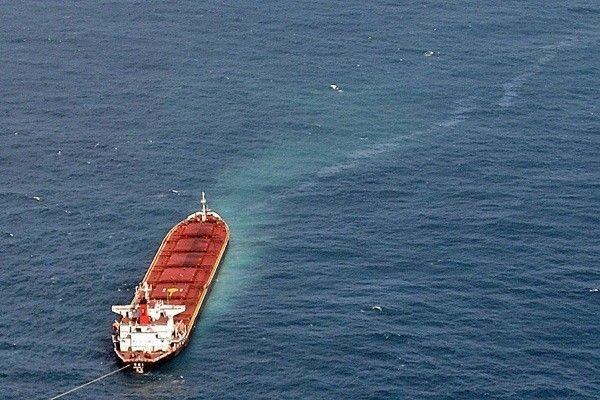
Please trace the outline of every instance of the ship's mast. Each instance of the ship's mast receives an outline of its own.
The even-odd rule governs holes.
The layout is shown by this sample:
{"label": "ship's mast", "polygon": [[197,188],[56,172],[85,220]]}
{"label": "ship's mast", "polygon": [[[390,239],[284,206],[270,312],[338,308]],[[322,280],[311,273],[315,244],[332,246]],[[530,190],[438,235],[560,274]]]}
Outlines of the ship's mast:
{"label": "ship's mast", "polygon": [[205,196],[205,192],[202,192],[202,195],[200,203],[201,203],[202,209],[202,221],[205,222],[207,218],[207,202]]}
{"label": "ship's mast", "polygon": [[144,297],[146,300],[150,300],[149,294],[152,288],[147,282],[143,282],[142,288],[141,289],[144,293]]}

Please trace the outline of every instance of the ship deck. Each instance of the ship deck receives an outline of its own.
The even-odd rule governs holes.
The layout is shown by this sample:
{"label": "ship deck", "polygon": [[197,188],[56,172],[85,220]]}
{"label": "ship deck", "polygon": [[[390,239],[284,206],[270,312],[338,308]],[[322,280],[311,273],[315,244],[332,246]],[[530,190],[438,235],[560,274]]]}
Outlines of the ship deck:
{"label": "ship deck", "polygon": [[220,260],[225,250],[229,237],[229,231],[227,225],[221,219],[209,214],[204,222],[199,216],[184,220],[171,229],[163,241],[144,279],[152,288],[150,295],[151,300],[161,300],[169,304],[186,305],[186,311],[174,317],[176,321],[183,321],[190,331],[200,310],[204,298],[219,265]]}

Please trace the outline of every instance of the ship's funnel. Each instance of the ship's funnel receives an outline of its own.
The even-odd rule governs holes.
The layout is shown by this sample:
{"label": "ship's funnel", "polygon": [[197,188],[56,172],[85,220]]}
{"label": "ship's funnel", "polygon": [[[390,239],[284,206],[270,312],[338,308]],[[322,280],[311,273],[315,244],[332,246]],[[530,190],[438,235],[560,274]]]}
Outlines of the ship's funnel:
{"label": "ship's funnel", "polygon": [[150,320],[148,312],[148,307],[147,300],[144,298],[140,301],[138,311],[139,309],[139,321],[140,325],[148,325],[150,322]]}

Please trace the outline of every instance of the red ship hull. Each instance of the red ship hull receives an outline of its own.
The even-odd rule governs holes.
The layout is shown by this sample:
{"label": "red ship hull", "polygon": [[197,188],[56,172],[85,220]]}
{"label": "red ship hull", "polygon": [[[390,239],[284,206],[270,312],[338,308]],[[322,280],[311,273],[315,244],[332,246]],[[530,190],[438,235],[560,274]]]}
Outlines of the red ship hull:
{"label": "red ship hull", "polygon": [[[115,353],[121,362],[132,365],[135,371],[140,373],[178,354],[187,344],[226,249],[229,239],[229,228],[217,213],[204,211],[193,214],[173,227],[165,237],[142,281],[142,286],[146,287],[146,296],[150,313],[152,307],[174,308],[184,306],[184,310],[171,317],[170,326],[177,331],[177,340],[172,340],[168,348],[159,349],[155,347],[142,348],[133,346],[124,338],[125,334],[114,332],[113,339]],[[115,322],[118,329],[121,325],[127,326],[131,336],[136,334],[133,330],[153,333],[153,328],[161,329],[167,326],[166,317],[163,312],[155,321],[137,312],[143,302],[145,308],[146,301],[141,291],[137,290],[131,305],[132,314],[124,313],[121,319]]]}

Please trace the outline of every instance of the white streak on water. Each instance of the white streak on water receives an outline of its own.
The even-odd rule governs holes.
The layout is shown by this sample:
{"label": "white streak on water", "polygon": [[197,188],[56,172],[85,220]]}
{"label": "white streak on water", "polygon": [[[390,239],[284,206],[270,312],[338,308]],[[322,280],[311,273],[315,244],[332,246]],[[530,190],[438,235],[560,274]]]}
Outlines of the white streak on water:
{"label": "white streak on water", "polygon": [[330,178],[336,175],[358,168],[366,162],[371,161],[396,150],[409,141],[416,140],[420,137],[429,135],[436,131],[453,128],[465,121],[471,112],[477,108],[473,97],[466,97],[455,101],[453,109],[447,119],[434,123],[428,128],[403,135],[399,135],[387,142],[372,144],[363,148],[350,153],[346,158],[332,165],[322,168],[316,172],[316,179],[312,179],[275,197],[279,198],[283,198],[306,192],[314,187],[320,179]]}
{"label": "white streak on water", "polygon": [[505,108],[511,106],[514,98],[519,97],[519,90],[533,77],[541,72],[547,63],[553,60],[561,49],[571,47],[579,41],[574,37],[568,37],[568,38],[551,45],[542,46],[541,49],[544,53],[530,68],[530,69],[521,73],[502,85],[504,92],[498,103],[500,106]]}

